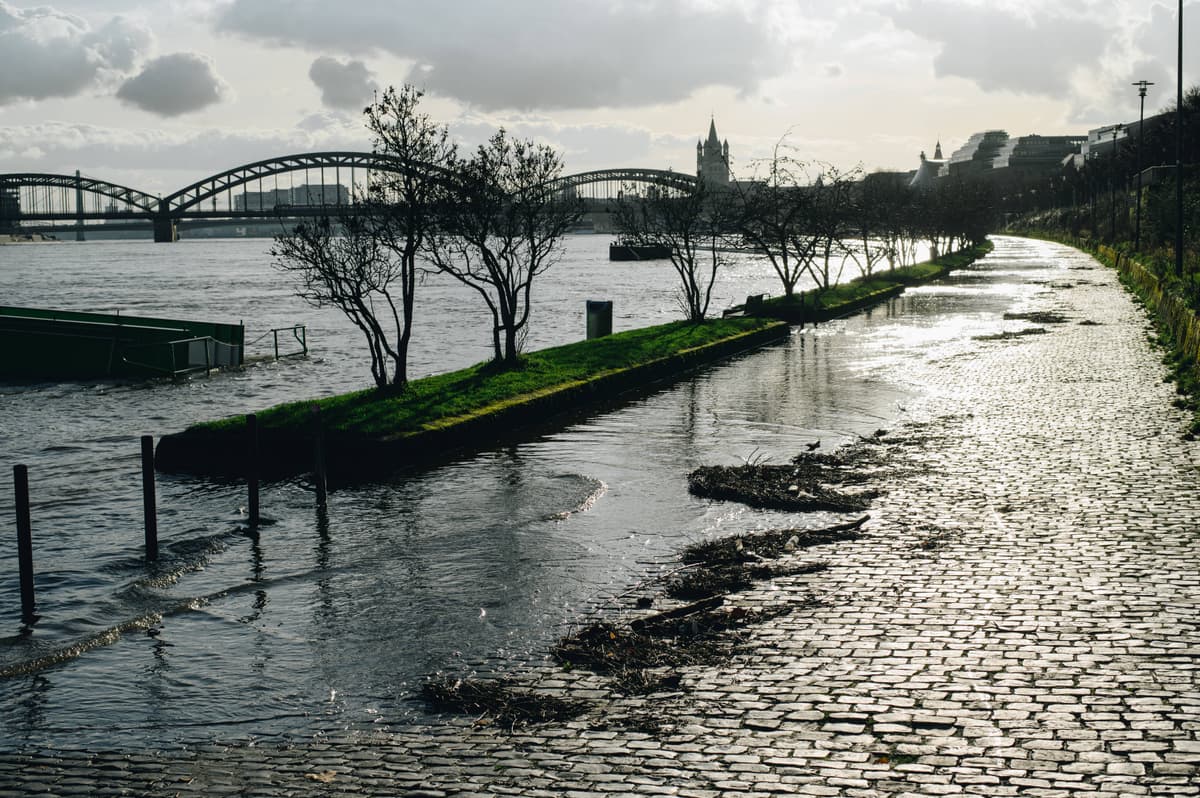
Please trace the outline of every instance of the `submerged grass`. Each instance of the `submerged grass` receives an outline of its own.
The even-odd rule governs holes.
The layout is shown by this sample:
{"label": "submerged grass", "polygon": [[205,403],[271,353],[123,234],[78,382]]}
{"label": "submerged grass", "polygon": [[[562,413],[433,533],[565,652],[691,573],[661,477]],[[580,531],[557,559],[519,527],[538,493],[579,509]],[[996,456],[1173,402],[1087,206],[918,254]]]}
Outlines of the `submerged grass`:
{"label": "submerged grass", "polygon": [[901,287],[923,283],[940,277],[952,270],[963,268],[992,250],[994,245],[990,242],[986,242],[925,262],[875,273],[832,286],[815,294],[774,297],[764,301],[763,313],[769,315],[774,311],[794,311],[806,303],[808,310],[825,316],[856,307],[863,301],[895,291]]}
{"label": "submerged grass", "polygon": [[[516,368],[501,370],[492,363],[482,363],[462,370],[411,381],[403,392],[392,393],[371,389],[327,398],[279,405],[257,414],[260,427],[267,429],[307,429],[313,404],[319,407],[325,429],[368,436],[402,436],[447,426],[566,388],[585,385],[589,381],[721,341],[765,329],[780,322],[754,318],[711,319],[703,323],[675,322],[523,354]],[[216,431],[244,427],[245,416],[236,416],[194,427]]]}

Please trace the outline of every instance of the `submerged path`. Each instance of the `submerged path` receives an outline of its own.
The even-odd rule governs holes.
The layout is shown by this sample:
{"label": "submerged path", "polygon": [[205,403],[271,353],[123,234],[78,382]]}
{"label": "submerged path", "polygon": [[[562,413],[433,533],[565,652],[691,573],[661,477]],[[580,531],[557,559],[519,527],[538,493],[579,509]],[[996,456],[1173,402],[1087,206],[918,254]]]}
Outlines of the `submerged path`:
{"label": "submerged path", "polygon": [[955,356],[925,361],[909,379],[926,389],[906,410],[913,423],[908,457],[919,464],[881,486],[863,538],[806,551],[830,564],[826,572],[778,579],[730,599],[739,606],[772,607],[814,593],[821,601],[752,628],[749,646],[723,665],[687,668],[677,690],[645,696],[621,696],[586,674],[535,673],[542,689],[595,703],[577,720],[508,731],[460,721],[375,735],[336,737],[286,747],[213,745],[176,752],[0,752],[0,796],[39,794],[269,795],[762,796],[782,794],[843,796],[1022,795],[1037,796],[1200,795],[1200,480],[1196,471],[1197,444],[1182,440],[1188,418],[1172,406],[1173,393],[1143,315],[1108,270],[1074,249],[1004,238],[977,270],[1005,270],[1045,288],[1018,312],[1061,314],[1012,321],[1013,330],[1040,328],[1045,332],[986,340]]}

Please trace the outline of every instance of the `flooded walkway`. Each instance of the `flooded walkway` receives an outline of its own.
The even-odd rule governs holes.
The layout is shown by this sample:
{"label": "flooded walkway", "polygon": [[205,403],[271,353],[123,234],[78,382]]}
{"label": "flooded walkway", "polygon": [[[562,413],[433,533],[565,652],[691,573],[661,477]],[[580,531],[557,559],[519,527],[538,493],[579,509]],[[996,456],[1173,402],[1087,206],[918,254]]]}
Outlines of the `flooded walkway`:
{"label": "flooded walkway", "polygon": [[578,719],[510,730],[463,719],[375,734],[361,732],[283,746],[207,745],[172,751],[32,751],[0,753],[0,795],[54,794],[495,796],[764,796],[780,794],[844,796],[1017,795],[1200,795],[1200,485],[1195,466],[1197,445],[1181,439],[1189,419],[1176,408],[1144,316],[1119,286],[1115,274],[1073,249],[1001,237],[994,253],[975,267],[979,281],[1001,271],[1033,288],[1010,311],[1004,335],[976,336],[904,368],[919,390],[903,409],[904,466],[880,485],[861,539],[808,549],[795,559],[827,563],[825,571],[777,578],[729,598],[729,604],[750,609],[796,604],[794,611],[748,629],[746,645],[721,664],[683,668],[679,685],[650,695],[623,695],[594,675],[536,667],[525,679],[547,693],[589,703]]}

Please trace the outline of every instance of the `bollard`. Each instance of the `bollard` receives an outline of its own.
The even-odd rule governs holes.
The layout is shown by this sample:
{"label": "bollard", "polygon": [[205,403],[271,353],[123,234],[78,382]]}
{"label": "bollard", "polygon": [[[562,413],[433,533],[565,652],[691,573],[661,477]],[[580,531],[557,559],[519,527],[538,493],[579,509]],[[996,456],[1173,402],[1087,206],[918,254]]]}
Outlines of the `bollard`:
{"label": "bollard", "polygon": [[143,435],[141,440],[142,478],[144,515],[145,541],[145,548],[147,560],[157,560],[159,552],[157,526],[153,436]]}
{"label": "bollard", "polygon": [[314,478],[318,507],[325,507],[327,503],[327,481],[323,434],[323,429],[320,416],[319,406],[315,404],[311,407],[312,424],[314,443]]}
{"label": "bollard", "polygon": [[27,467],[21,464],[13,466],[13,472],[17,529],[19,581],[22,607],[22,621],[29,626],[36,621],[37,617],[35,613],[31,526]]}
{"label": "bollard", "polygon": [[255,413],[246,415],[247,429],[248,459],[247,466],[248,488],[248,506],[249,524],[252,529],[257,529],[260,521],[259,510],[259,447],[257,417]]}
{"label": "bollard", "polygon": [[587,300],[586,305],[586,338],[591,339],[606,336],[612,334],[612,315],[613,305],[612,301]]}

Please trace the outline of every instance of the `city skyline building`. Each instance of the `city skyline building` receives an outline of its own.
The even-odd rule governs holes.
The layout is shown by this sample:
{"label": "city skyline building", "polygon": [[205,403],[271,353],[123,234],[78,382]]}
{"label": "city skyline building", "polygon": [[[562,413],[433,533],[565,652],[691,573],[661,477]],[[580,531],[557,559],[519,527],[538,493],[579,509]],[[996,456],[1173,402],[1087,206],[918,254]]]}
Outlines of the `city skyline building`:
{"label": "city skyline building", "polygon": [[717,134],[714,117],[710,121],[710,126],[706,140],[697,142],[697,177],[706,184],[723,187],[730,184],[730,160],[728,140],[721,142]]}

